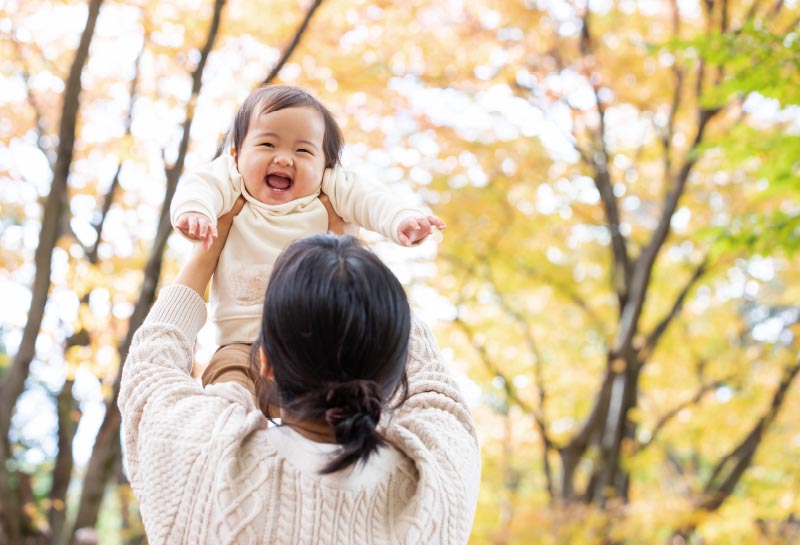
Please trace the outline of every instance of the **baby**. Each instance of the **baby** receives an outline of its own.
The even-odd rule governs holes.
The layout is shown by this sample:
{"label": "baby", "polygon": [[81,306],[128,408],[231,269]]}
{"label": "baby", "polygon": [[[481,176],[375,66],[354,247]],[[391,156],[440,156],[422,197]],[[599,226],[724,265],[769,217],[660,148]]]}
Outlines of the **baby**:
{"label": "baby", "polygon": [[246,203],[235,219],[213,278],[210,300],[220,348],[210,362],[209,369],[221,368],[214,361],[229,362],[240,371],[248,369],[250,345],[258,339],[264,293],[274,262],[283,249],[295,240],[327,231],[328,212],[319,195],[324,192],[335,212],[346,221],[379,233],[399,244],[407,246],[421,242],[436,228],[446,227],[439,217],[429,215],[403,202],[381,185],[363,180],[341,168],[339,162],[343,141],[341,130],[329,110],[307,92],[292,86],[266,86],[256,90],[245,100],[235,117],[227,145],[231,151],[181,179],[171,205],[172,225],[191,240],[202,242],[207,249],[215,237],[217,217],[229,211],[241,195]]}

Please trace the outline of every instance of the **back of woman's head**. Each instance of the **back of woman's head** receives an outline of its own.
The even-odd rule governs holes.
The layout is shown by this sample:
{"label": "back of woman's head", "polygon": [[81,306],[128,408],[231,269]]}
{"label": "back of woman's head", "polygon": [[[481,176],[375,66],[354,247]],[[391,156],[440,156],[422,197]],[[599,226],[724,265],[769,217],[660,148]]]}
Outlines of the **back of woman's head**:
{"label": "back of woman's head", "polygon": [[364,461],[385,442],[376,429],[387,400],[399,389],[405,396],[406,381],[405,368],[410,330],[410,309],[404,290],[395,276],[375,255],[349,236],[317,235],[294,243],[281,254],[274,267],[265,297],[261,341],[273,374],[280,405],[295,418],[324,418],[331,426],[342,451],[322,472],[327,473],[347,467],[360,460]]}

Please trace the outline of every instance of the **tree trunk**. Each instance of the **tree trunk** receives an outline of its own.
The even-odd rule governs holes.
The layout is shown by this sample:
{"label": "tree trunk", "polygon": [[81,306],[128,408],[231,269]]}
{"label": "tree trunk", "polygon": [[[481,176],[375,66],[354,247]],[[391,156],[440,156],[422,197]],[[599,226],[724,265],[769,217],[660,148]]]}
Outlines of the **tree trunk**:
{"label": "tree trunk", "polygon": [[57,243],[67,206],[67,185],[73,157],[77,119],[80,103],[82,69],[86,62],[102,0],[89,0],[87,21],[72,63],[65,87],[61,119],[59,128],[57,153],[50,193],[44,206],[39,241],[35,254],[35,274],[28,317],[17,353],[0,386],[0,541],[0,543],[15,543],[19,538],[19,504],[10,492],[8,471],[5,464],[12,454],[8,440],[12,414],[18,398],[22,394],[31,363],[35,355],[35,345],[43,318],[51,282],[52,253]]}
{"label": "tree trunk", "polygon": [[79,409],[72,394],[73,380],[66,380],[57,399],[58,429],[58,453],[52,475],[52,483],[49,497],[50,501],[49,520],[51,540],[51,545],[59,545],[62,541],[66,509],[66,497],[74,463],[72,445],[79,420]]}
{"label": "tree trunk", "polygon": [[75,532],[80,529],[95,526],[105,490],[115,464],[119,462],[121,451],[119,436],[121,417],[117,407],[122,371],[133,336],[143,322],[154,300],[163,262],[163,254],[171,229],[169,209],[180,176],[183,170],[197,98],[202,86],[202,74],[218,32],[225,0],[215,0],[212,22],[197,66],[192,75],[192,94],[186,108],[186,116],[177,161],[170,167],[166,168],[166,192],[153,245],[145,269],[142,289],[129,322],[128,333],[119,347],[120,368],[114,383],[112,394],[106,405],[106,412],[96,439],[83,484],[78,510],[71,534],[70,544],[75,544]]}
{"label": "tree trunk", "polygon": [[[197,67],[192,76],[192,94],[187,108],[177,160],[172,166],[166,168],[167,188],[155,238],[145,270],[142,289],[129,323],[128,333],[119,348],[120,370],[114,383],[112,395],[106,406],[106,413],[89,463],[78,512],[72,534],[73,538],[70,543],[74,545],[74,532],[81,527],[94,526],[102,499],[102,493],[114,466],[114,457],[119,458],[121,449],[109,449],[105,442],[114,441],[119,444],[118,437],[121,419],[117,405],[122,370],[133,336],[143,322],[154,300],[162,265],[163,254],[171,229],[169,217],[169,207],[183,169],[188,146],[196,101],[202,86],[202,74],[217,35],[225,0],[216,0],[211,27]],[[315,0],[309,8],[298,29],[276,65],[262,84],[268,84],[276,77],[279,70],[295,50],[322,0]]]}
{"label": "tree trunk", "polygon": [[592,500],[602,506],[610,495],[627,499],[627,474],[620,468],[620,461],[622,446],[624,439],[635,435],[635,423],[630,420],[628,416],[637,403],[639,371],[638,363],[633,359],[629,357],[624,369],[614,374],[608,412],[600,442],[597,446],[600,453],[600,463],[596,473],[595,488],[591,493]]}
{"label": "tree trunk", "polygon": [[[719,110],[700,109],[697,113],[698,118],[697,131],[692,147],[674,180],[664,180],[673,185],[664,200],[659,221],[642,253],[634,260],[629,274],[614,276],[618,281],[622,280],[625,285],[615,286],[619,299],[624,305],[621,309],[616,337],[608,354],[606,373],[601,387],[596,396],[595,404],[581,431],[561,450],[562,462],[562,496],[566,499],[575,499],[574,474],[579,462],[590,448],[600,453],[599,460],[592,472],[588,487],[581,496],[583,500],[604,506],[607,498],[611,495],[626,499],[629,479],[620,466],[620,458],[623,438],[635,436],[635,423],[627,416],[638,403],[638,384],[639,374],[653,348],[642,337],[640,318],[650,290],[650,281],[657,258],[670,232],[671,219],[686,188],[689,176],[699,157],[695,152],[701,143],[708,124]],[[688,290],[705,271],[706,265],[704,261],[677,297],[672,310],[649,337],[656,343],[677,313]],[[616,216],[608,216],[608,210],[614,210],[615,206],[609,203],[606,207],[606,225],[614,233]],[[612,263],[622,263],[621,252],[612,247]],[[595,165],[595,170],[602,170],[602,165]],[[626,245],[627,239],[618,235]]]}

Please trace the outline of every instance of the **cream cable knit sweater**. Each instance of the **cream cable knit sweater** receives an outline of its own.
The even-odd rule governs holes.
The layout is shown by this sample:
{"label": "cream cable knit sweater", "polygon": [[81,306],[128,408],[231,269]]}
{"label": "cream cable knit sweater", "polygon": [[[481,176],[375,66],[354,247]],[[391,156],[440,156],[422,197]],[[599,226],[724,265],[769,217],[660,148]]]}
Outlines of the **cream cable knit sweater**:
{"label": "cream cable knit sweater", "polygon": [[179,284],[164,288],[143,326],[137,331],[123,372],[119,406],[122,415],[127,472],[139,502],[149,544],[370,544],[464,544],[468,540],[476,506],[480,474],[480,454],[471,415],[427,325],[413,318],[408,366],[409,398],[382,426],[391,445],[363,466],[321,477],[317,472],[332,447],[311,442],[285,427],[269,427],[244,388],[234,383],[217,384],[204,390],[190,375],[193,341],[206,319],[205,302],[192,290]]}

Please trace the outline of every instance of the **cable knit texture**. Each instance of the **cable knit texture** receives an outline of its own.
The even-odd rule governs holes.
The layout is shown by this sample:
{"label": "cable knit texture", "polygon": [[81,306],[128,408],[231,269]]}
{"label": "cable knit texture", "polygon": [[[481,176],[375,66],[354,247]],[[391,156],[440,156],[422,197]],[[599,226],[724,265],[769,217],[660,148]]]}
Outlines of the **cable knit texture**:
{"label": "cable knit texture", "polygon": [[432,333],[425,323],[413,318],[408,365],[409,397],[405,404],[381,421],[382,430],[391,445],[364,464],[323,477],[316,471],[336,446],[313,443],[284,427],[272,427],[255,406],[249,393],[237,383],[218,384],[204,390],[190,375],[193,342],[206,317],[205,303],[195,292],[183,285],[164,287],[146,321],[136,334],[123,373],[119,407],[122,415],[126,466],[141,512],[149,543],[157,544],[370,544],[462,544],[468,541],[476,506],[480,471],[480,454],[472,418],[454,379],[446,368]]}

